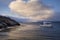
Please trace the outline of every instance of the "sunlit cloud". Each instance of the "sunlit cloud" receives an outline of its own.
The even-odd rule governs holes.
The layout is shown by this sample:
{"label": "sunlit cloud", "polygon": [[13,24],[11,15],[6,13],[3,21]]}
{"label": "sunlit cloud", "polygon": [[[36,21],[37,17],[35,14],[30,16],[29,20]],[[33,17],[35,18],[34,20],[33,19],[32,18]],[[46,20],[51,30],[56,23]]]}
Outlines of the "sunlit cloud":
{"label": "sunlit cloud", "polygon": [[39,3],[39,0],[28,0],[30,1],[25,3],[23,0],[15,0],[17,1],[12,1],[9,5],[10,10],[12,10],[12,11],[17,13],[18,15],[22,15],[23,17],[27,17],[31,19],[33,21],[45,20],[53,15],[53,10],[47,6],[42,3],[41,0],[40,1]]}

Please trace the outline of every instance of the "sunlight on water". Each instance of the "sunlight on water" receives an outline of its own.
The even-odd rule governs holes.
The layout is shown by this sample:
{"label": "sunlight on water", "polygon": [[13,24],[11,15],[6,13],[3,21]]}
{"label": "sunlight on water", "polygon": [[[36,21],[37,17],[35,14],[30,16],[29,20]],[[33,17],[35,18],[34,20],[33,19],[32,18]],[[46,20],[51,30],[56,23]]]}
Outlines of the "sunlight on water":
{"label": "sunlight on water", "polygon": [[31,38],[29,37],[33,38],[31,37],[36,37],[37,34],[35,30],[39,30],[40,28],[40,26],[34,25],[30,25],[24,24],[15,29],[10,32],[9,35],[10,37],[8,38],[11,38],[16,39],[14,38],[19,39],[23,37],[24,39],[24,37],[27,38]]}
{"label": "sunlight on water", "polygon": [[4,39],[9,40],[7,39],[12,40],[60,40],[60,23],[56,23],[52,24],[54,26],[50,27],[41,27],[40,24],[21,24],[21,26],[17,26],[10,30],[10,32],[0,32],[0,40],[6,40]]}

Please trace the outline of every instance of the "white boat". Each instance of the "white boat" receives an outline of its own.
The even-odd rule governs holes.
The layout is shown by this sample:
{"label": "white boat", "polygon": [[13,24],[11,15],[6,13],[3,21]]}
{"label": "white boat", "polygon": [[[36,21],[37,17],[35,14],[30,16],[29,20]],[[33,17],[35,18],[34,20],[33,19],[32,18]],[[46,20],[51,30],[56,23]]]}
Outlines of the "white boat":
{"label": "white boat", "polygon": [[39,25],[42,27],[52,27],[52,23],[50,22],[43,22],[43,23]]}

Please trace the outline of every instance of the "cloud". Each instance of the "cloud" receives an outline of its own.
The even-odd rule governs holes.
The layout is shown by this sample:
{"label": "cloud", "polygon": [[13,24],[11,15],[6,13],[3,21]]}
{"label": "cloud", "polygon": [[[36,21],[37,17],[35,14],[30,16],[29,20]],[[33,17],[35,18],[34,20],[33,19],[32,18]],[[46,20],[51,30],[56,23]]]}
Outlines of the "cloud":
{"label": "cloud", "polygon": [[17,1],[12,1],[9,5],[10,10],[12,10],[12,11],[17,13],[19,15],[23,15],[21,16],[27,17],[31,19],[33,21],[45,20],[53,15],[53,10],[51,9],[47,6],[42,3],[41,0],[40,1],[38,0],[31,0],[27,2],[20,0],[15,0]]}

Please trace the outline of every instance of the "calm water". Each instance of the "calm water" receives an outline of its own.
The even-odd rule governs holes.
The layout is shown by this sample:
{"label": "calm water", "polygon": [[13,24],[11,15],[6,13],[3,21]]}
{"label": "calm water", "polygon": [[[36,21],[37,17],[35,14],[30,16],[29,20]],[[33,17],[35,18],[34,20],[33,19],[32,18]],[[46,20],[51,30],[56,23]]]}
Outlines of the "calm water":
{"label": "calm water", "polygon": [[9,32],[0,32],[0,40],[60,40],[60,23],[52,23],[53,26],[51,27],[40,27],[40,25],[38,24],[22,24],[21,26],[14,28]]}

